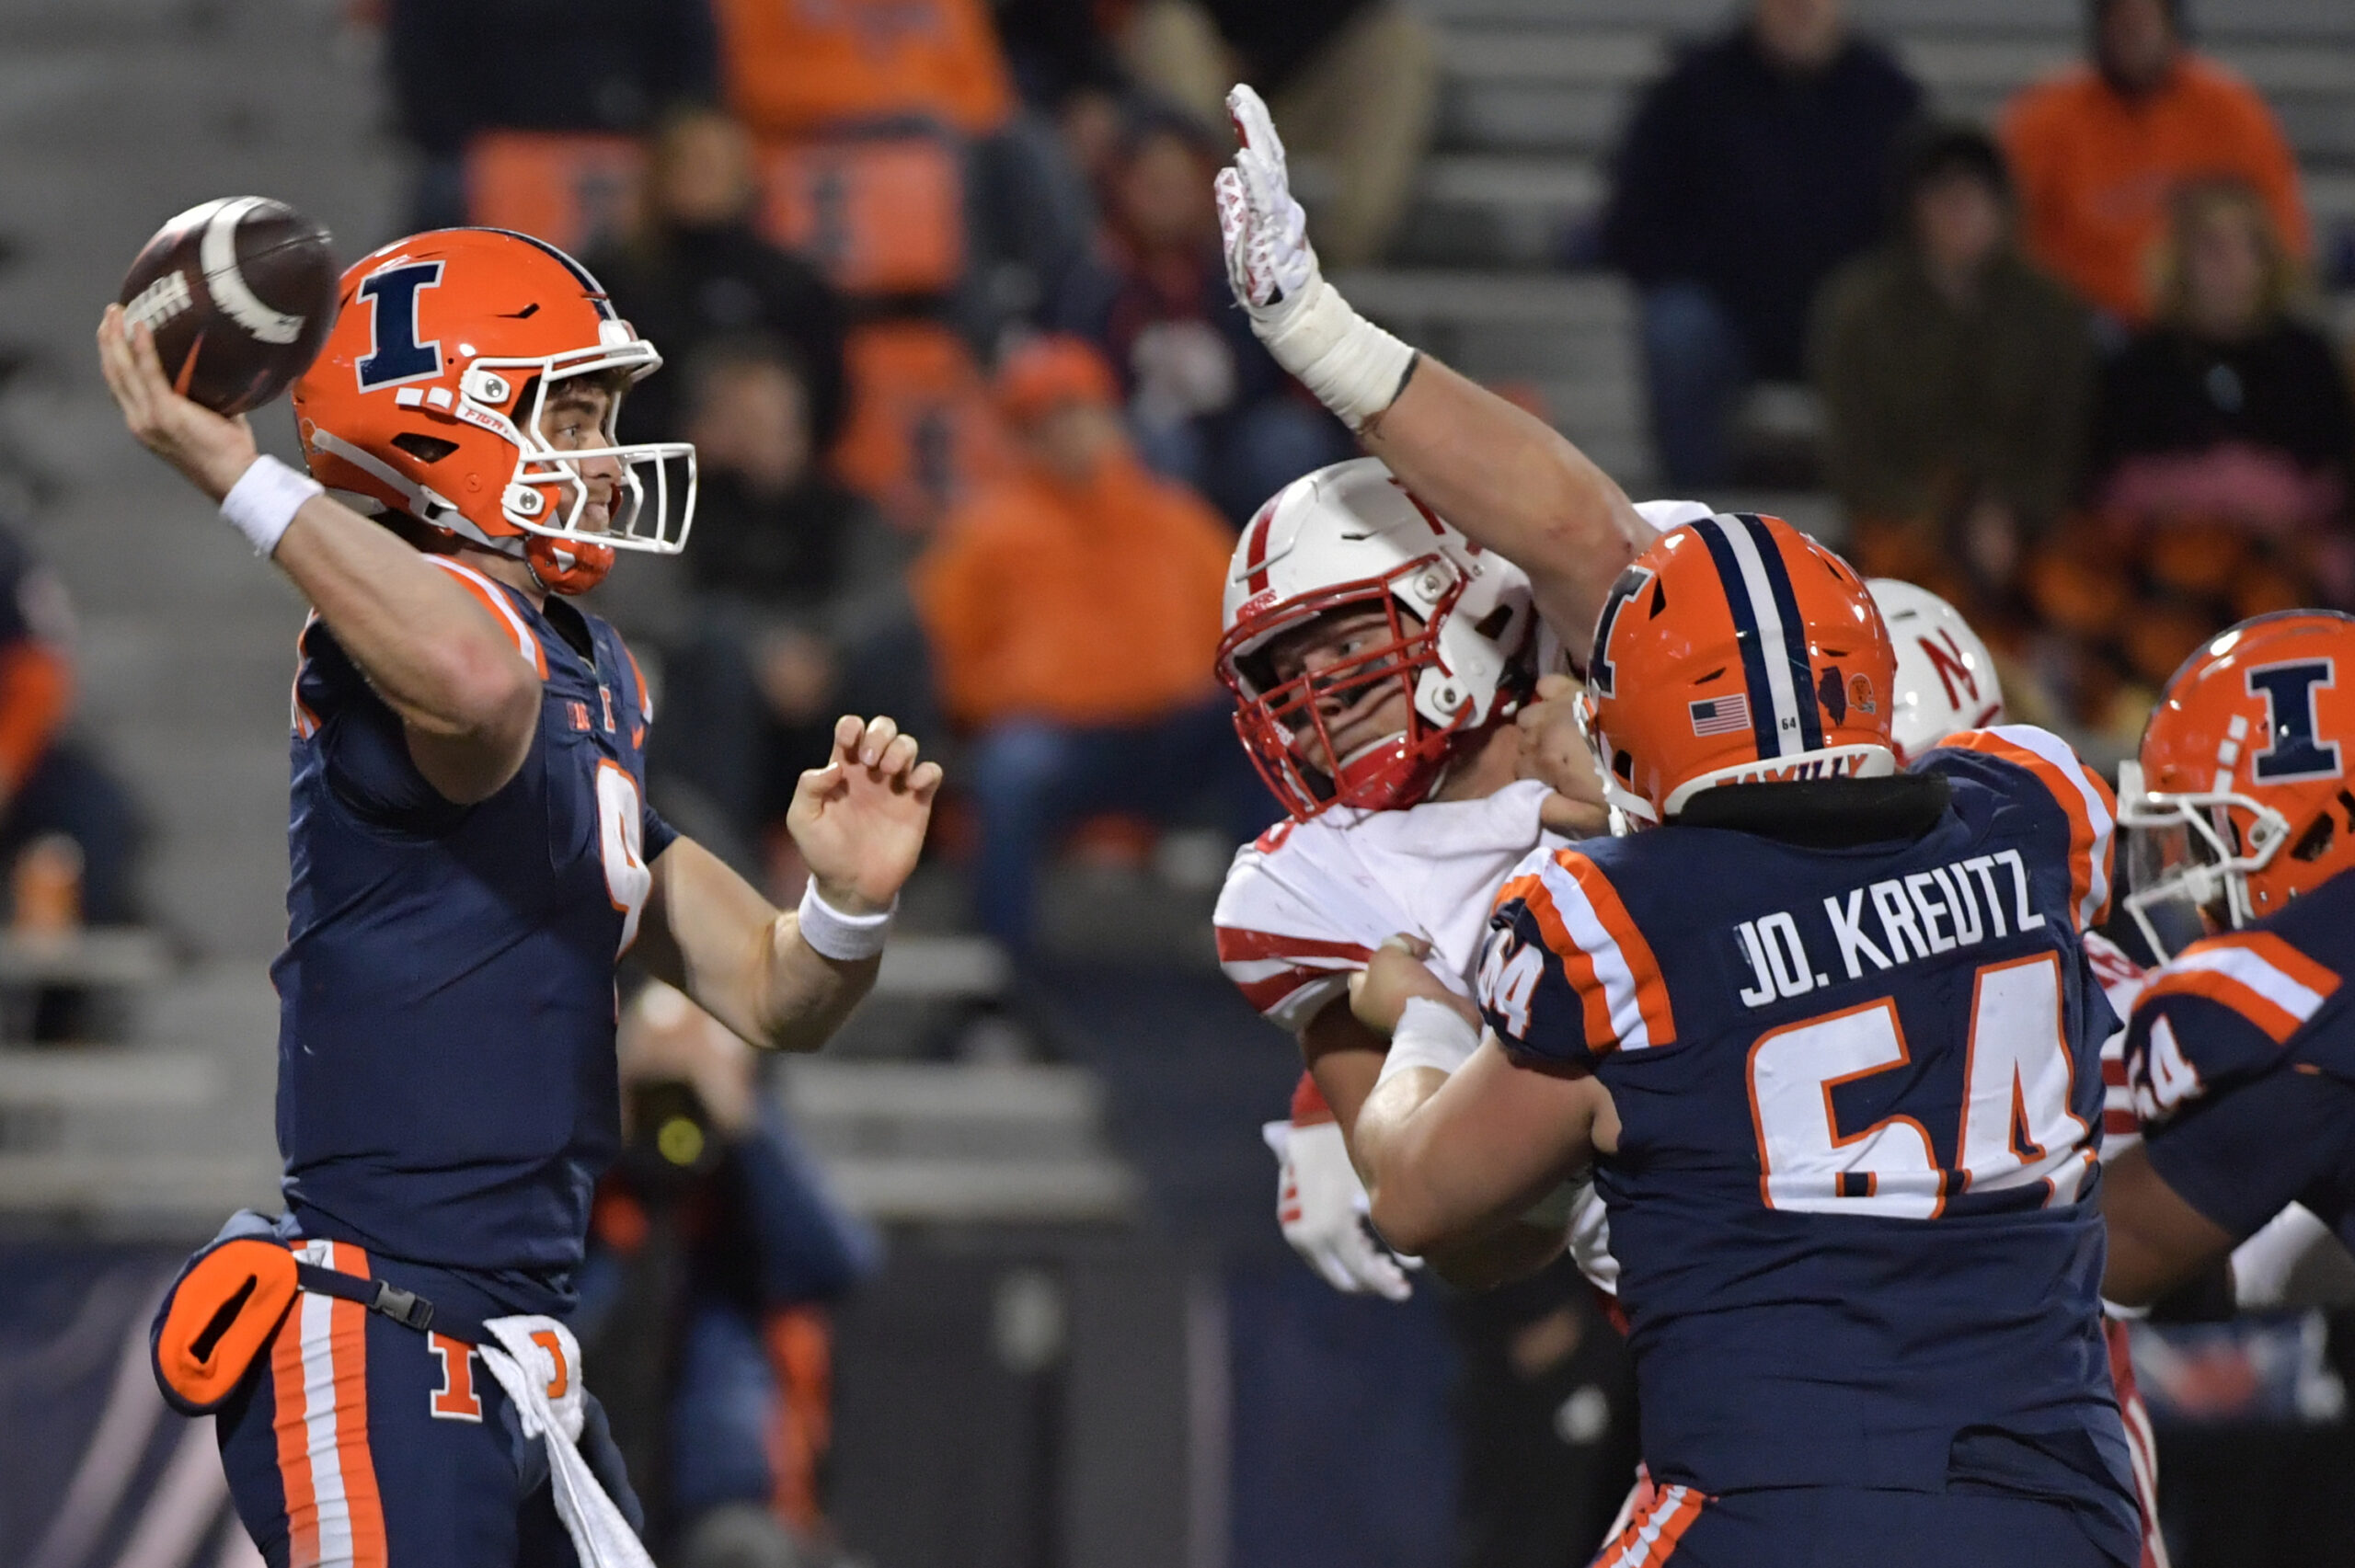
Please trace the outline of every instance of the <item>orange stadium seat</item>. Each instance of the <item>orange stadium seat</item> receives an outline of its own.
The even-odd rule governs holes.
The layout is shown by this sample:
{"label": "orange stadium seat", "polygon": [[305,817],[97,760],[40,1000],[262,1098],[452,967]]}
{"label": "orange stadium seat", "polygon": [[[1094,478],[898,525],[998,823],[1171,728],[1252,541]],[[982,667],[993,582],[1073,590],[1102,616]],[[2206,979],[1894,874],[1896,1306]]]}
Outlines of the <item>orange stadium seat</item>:
{"label": "orange stadium seat", "polygon": [[466,156],[467,208],[472,223],[527,234],[577,255],[630,227],[645,159],[642,145],[635,138],[610,134],[500,131],[479,134],[469,144]]}
{"label": "orange stadium seat", "polygon": [[844,293],[868,296],[942,293],[952,288],[965,267],[963,187],[958,151],[939,137],[915,132],[766,143],[762,152],[762,229],[774,243],[810,258]]}
{"label": "orange stadium seat", "polygon": [[978,485],[1005,472],[1012,456],[982,370],[961,338],[944,326],[925,321],[880,321],[854,330],[845,345],[851,406],[846,426],[832,454],[839,480],[873,498],[894,524],[915,532],[928,532],[945,511]]}
{"label": "orange stadium seat", "polygon": [[984,0],[836,0],[824,6],[781,0],[718,0],[713,8],[719,30],[729,106],[758,135],[800,137],[885,118],[930,117],[971,135],[1000,129],[1014,109],[1012,86]]}

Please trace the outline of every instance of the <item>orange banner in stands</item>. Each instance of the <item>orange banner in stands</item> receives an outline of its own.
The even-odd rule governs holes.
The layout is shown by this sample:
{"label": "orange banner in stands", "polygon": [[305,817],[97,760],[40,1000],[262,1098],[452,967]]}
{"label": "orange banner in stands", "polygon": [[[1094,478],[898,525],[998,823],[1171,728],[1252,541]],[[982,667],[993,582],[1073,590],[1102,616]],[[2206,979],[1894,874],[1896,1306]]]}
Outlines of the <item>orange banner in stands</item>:
{"label": "orange banner in stands", "polygon": [[859,327],[844,345],[851,406],[846,426],[833,452],[833,467],[843,483],[872,498],[894,524],[913,532],[928,532],[945,511],[981,484],[1007,471],[1012,452],[981,370],[961,338],[944,326],[925,321],[891,321]]}
{"label": "orange banner in stands", "polygon": [[493,131],[471,141],[465,161],[469,221],[478,225],[509,229],[537,237],[577,256],[604,241],[620,237],[632,224],[645,159],[642,145],[633,138],[615,135]]}
{"label": "orange banner in stands", "polygon": [[957,152],[941,139],[921,134],[771,143],[763,149],[763,230],[774,243],[809,258],[844,292],[861,295],[938,294],[953,287],[964,267],[962,181]]}

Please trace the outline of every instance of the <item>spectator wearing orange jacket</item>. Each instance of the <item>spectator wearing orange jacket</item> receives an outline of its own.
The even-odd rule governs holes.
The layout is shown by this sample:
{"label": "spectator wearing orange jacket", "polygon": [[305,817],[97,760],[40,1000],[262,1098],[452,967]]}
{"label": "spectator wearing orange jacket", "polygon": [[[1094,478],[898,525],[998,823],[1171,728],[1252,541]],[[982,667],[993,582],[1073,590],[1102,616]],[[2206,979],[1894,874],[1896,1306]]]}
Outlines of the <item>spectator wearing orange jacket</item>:
{"label": "spectator wearing orange jacket", "polygon": [[1270,819],[1273,807],[1250,770],[1212,677],[1232,533],[1200,497],[1149,474],[1132,451],[1119,417],[1119,386],[1109,363],[1080,339],[1053,336],[1017,349],[999,376],[998,400],[1024,451],[1023,470],[954,512],[915,572],[914,590],[946,710],[973,738],[959,777],[978,807],[982,840],[976,905],[984,928],[1018,956],[1029,951],[1036,865],[1056,829],[1082,814],[1118,809],[1167,822],[1207,805],[1239,841]]}
{"label": "spectator wearing orange jacket", "polygon": [[2152,257],[2165,235],[2171,196],[2184,183],[2220,177],[2240,177],[2260,192],[2291,254],[2303,259],[2311,242],[2298,188],[2295,162],[2269,108],[2244,81],[2183,45],[2180,0],[2092,0],[2093,62],[2023,91],[2006,110],[2003,131],[2018,184],[2025,240],[2032,257],[2094,303],[2129,325],[2141,325],[2151,314]]}

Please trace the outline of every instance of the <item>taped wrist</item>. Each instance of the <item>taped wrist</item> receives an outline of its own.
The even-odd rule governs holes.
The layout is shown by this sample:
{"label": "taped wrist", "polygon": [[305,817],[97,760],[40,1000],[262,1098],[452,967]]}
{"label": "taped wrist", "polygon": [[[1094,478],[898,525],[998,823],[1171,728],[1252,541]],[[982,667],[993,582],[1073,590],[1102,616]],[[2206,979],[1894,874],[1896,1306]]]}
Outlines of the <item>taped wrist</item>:
{"label": "taped wrist", "polygon": [[251,544],[258,557],[270,557],[303,504],[324,492],[323,486],[276,458],[265,455],[256,458],[220,503],[221,515]]}
{"label": "taped wrist", "polygon": [[1320,275],[1314,278],[1304,297],[1277,321],[1253,317],[1269,354],[1354,430],[1387,408],[1403,389],[1416,360],[1416,351],[1394,336],[1366,320]]}
{"label": "taped wrist", "polygon": [[1418,1068],[1432,1068],[1452,1075],[1478,1048],[1480,1029],[1447,1004],[1419,996],[1406,1003],[1377,1081],[1377,1086],[1396,1074]]}
{"label": "taped wrist", "polygon": [[875,956],[883,950],[897,907],[896,897],[890,909],[869,914],[849,914],[835,909],[821,896],[814,876],[806,885],[796,914],[801,940],[823,957],[846,963]]}

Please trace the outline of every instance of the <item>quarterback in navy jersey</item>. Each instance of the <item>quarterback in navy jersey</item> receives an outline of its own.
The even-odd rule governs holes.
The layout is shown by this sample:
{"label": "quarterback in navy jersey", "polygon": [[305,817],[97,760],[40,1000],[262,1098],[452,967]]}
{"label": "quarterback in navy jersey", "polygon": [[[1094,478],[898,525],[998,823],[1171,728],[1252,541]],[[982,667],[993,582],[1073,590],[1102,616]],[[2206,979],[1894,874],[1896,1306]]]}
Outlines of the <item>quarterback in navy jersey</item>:
{"label": "quarterback in navy jersey", "polygon": [[2106,1294],[2134,1307],[2178,1291],[2180,1310],[2223,1312],[2250,1295],[2228,1266],[2248,1261],[2233,1249],[2292,1204],[2302,1204],[2347,1243],[2355,1243],[2355,618],[2301,610],[2246,621],[2216,637],[2175,674],[2146,727],[2136,769],[2122,778],[2120,803],[2136,875],[2126,905],[2165,963],[2152,972],[2133,1008],[2125,1050],[2128,1083],[2145,1141],[2115,1163],[2104,1203],[2111,1235]]}
{"label": "quarterback in navy jersey", "polygon": [[238,1513],[270,1564],[641,1563],[629,1492],[566,1327],[596,1177],[619,1149],[615,967],[630,953],[750,1042],[813,1050],[871,986],[895,895],[915,863],[940,773],[889,719],[839,721],[833,759],[801,778],[787,823],[813,876],[800,910],[783,913],[646,804],[649,688],[616,633],[568,601],[602,578],[620,551],[675,553],[693,515],[693,449],[618,442],[615,418],[626,386],[661,363],[580,266],[553,246],[501,230],[449,230],[410,236],[357,262],[343,278],[338,322],[293,395],[310,478],[257,453],[250,430],[176,394],[146,329],[110,307],[98,333],[102,367],[132,433],[199,487],[310,600],[293,687],[289,940],[272,972],[281,1002],[278,1108],[285,1214],[239,1216],[185,1271],[155,1326],[155,1366],[167,1398],[185,1411],[213,1411]]}
{"label": "quarterback in navy jersey", "polygon": [[1359,990],[1361,1016],[1398,1029],[1394,1065],[1361,1107],[1342,1107],[1384,1238],[1409,1251],[1516,1237],[1519,1219],[1591,1162],[1606,1204],[1637,1371],[1645,1459],[1658,1490],[1602,1564],[2133,1564],[2141,1524],[2099,1319],[2101,1044],[2116,1024],[2083,946],[2109,900],[2109,791],[2054,737],[2022,726],[1961,732],[1897,773],[1888,738],[1893,662],[1885,627],[1850,568],[1775,519],[1717,517],[1670,532],[1620,578],[1599,618],[1590,669],[1590,729],[1614,803],[1645,828],[1624,837],[1534,852],[1500,892],[1478,979],[1487,1040],[1452,1078],[1418,1064],[1416,1009],[1447,1027],[1444,992],[1403,952],[1378,956]]}

